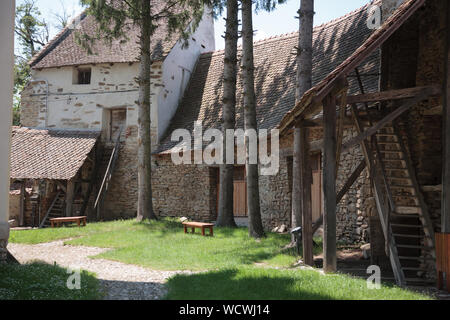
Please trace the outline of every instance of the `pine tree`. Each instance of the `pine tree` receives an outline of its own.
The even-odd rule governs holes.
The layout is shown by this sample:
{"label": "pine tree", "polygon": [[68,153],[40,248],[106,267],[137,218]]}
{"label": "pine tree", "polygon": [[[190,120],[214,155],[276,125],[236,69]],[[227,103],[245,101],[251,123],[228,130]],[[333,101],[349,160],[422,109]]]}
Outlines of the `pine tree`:
{"label": "pine tree", "polygon": [[219,202],[218,211],[217,226],[228,227],[236,227],[234,216],[233,198],[234,190],[234,181],[233,177],[234,171],[234,164],[226,164],[226,158],[227,148],[230,147],[234,149],[234,146],[227,146],[226,141],[226,132],[230,129],[235,129],[235,119],[237,71],[237,56],[238,34],[238,4],[237,0],[226,0],[227,10],[225,41],[224,73],[223,86],[223,123],[222,130],[224,138],[223,150],[224,164],[220,166]]}
{"label": "pine tree", "polygon": [[[137,221],[148,219],[157,219],[152,202],[151,165],[151,136],[150,132],[151,124],[150,116],[151,112],[151,84],[150,73],[152,62],[152,56],[150,38],[155,34],[161,23],[166,23],[168,27],[168,38],[175,33],[180,34],[186,40],[190,32],[195,30],[203,15],[205,4],[211,4],[217,1],[193,0],[169,0],[165,1],[147,0],[129,0],[125,1],[111,0],[81,0],[82,4],[87,7],[87,13],[94,16],[98,24],[97,36],[90,36],[86,34],[77,35],[79,42],[89,51],[94,41],[111,41],[115,39],[123,39],[127,41],[125,25],[130,22],[139,27],[140,31],[140,57],[139,74],[137,79],[139,86],[139,95],[138,108],[139,112],[138,133],[138,202]],[[192,27],[188,28],[189,22]]]}

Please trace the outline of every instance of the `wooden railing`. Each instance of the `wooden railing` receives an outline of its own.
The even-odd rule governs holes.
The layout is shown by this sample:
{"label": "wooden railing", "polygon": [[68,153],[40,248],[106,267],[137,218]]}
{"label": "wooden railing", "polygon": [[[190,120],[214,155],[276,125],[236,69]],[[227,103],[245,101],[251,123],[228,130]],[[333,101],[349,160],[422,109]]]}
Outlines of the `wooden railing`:
{"label": "wooden railing", "polygon": [[120,148],[120,144],[121,136],[123,131],[123,127],[119,130],[119,134],[114,146],[114,148],[111,154],[105,174],[95,202],[94,207],[97,211],[97,219],[101,218],[100,217],[100,209],[103,203],[105,195],[109,187],[109,183],[112,177],[114,171]]}
{"label": "wooden railing", "polygon": [[50,213],[53,209],[62,192],[61,190],[59,191],[58,191],[54,199],[45,216],[39,226],[39,228],[42,228],[47,220]]}

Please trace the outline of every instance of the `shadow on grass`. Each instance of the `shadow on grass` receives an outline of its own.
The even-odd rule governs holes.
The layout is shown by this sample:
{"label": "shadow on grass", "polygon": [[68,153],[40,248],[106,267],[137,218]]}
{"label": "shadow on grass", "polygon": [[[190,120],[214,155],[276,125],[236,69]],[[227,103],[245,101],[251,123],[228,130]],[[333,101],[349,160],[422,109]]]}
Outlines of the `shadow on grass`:
{"label": "shadow on grass", "polygon": [[199,274],[187,275],[177,275],[168,281],[169,292],[165,299],[174,300],[329,300],[333,298],[329,295],[325,294],[318,294],[295,286],[292,277],[284,276],[273,276],[260,270],[253,274],[249,272],[240,273],[237,269],[228,269]]}
{"label": "shadow on grass", "polygon": [[70,290],[67,285],[68,279],[74,273],[68,273],[68,270],[57,265],[52,265],[41,262],[35,262],[33,263],[21,265],[17,264],[0,264],[0,300],[92,300],[101,298],[101,294],[99,290],[99,282],[93,274],[83,271],[80,274],[80,290]]}

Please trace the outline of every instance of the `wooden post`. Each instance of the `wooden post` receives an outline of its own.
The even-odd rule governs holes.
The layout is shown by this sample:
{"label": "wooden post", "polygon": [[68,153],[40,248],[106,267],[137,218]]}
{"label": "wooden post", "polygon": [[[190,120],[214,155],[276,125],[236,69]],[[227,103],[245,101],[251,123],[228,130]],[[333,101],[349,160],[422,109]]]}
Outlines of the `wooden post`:
{"label": "wooden post", "polygon": [[442,217],[441,228],[441,233],[450,233],[450,156],[450,29],[450,4],[447,4],[447,41],[447,54],[445,58],[445,72],[443,94],[443,148],[443,163],[442,186],[443,186],[442,193],[442,208],[441,212]]}
{"label": "wooden post", "polygon": [[70,217],[73,216],[73,203],[75,192],[75,179],[72,179],[67,181],[67,185],[66,200],[66,217]]}
{"label": "wooden post", "polygon": [[[302,163],[301,159],[302,149],[302,142],[301,129],[299,125],[294,128],[293,165],[293,175],[292,204],[292,216],[291,227],[294,228],[301,226],[302,218],[302,199],[301,176],[301,169]],[[296,238],[292,235],[292,242],[293,244]]]}
{"label": "wooden post", "polygon": [[324,157],[323,180],[324,208],[324,240],[323,249],[324,253],[323,266],[324,271],[328,273],[336,272],[337,268],[336,228],[336,100],[335,96],[329,96],[324,99],[324,117]]}
{"label": "wooden post", "polygon": [[301,192],[302,202],[301,200],[302,208],[302,234],[303,256],[304,263],[310,266],[314,266],[313,249],[312,217],[312,203],[311,194],[312,174],[310,164],[310,156],[308,138],[308,133],[309,129],[305,127],[300,127],[300,170]]}
{"label": "wooden post", "polygon": [[25,209],[25,196],[26,188],[25,190],[26,180],[22,180],[24,181],[21,181],[20,198],[20,205],[19,222],[19,226],[24,226],[25,222],[25,213],[24,215]]}

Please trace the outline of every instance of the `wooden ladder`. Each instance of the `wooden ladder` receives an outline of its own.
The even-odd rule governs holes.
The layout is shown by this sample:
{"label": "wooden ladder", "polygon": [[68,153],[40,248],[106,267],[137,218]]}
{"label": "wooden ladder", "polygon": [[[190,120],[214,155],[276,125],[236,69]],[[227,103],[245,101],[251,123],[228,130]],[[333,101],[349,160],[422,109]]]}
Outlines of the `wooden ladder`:
{"label": "wooden ladder", "polygon": [[[383,164],[380,160],[379,148],[375,145],[374,149],[366,139],[361,144],[362,151],[369,171],[374,192],[376,204],[386,244],[386,253],[390,260],[396,283],[401,286],[406,285],[406,278],[402,268],[395,239],[393,235],[392,227],[390,223],[390,218],[393,211],[395,210],[391,195],[390,186],[385,174]],[[357,133],[360,134],[364,131],[364,125],[360,118],[358,109],[356,105],[352,105],[351,110]]]}
{"label": "wooden ladder", "polygon": [[64,194],[62,191],[58,191],[58,192],[55,197],[44,218],[39,226],[39,228],[43,228],[51,226],[50,225],[49,219],[61,217],[63,217],[65,208],[64,209],[65,199]]}
{"label": "wooden ladder", "polygon": [[110,182],[115,168],[119,153],[120,147],[120,141],[123,130],[123,128],[121,128],[117,139],[108,160],[108,165],[104,175],[102,181],[100,188],[95,200],[94,207],[97,211],[97,219],[100,220],[100,211],[107,192],[108,191]]}
{"label": "wooden ladder", "polygon": [[398,129],[398,122],[389,125],[378,131],[375,137],[381,155],[380,159],[383,164],[394,205],[394,209],[390,218],[390,222],[393,239],[396,245],[402,271],[405,275],[406,285],[413,285],[426,284],[434,281],[425,278],[428,271],[434,267],[435,252],[434,231],[428,210],[415,175],[415,171],[403,138]]}

